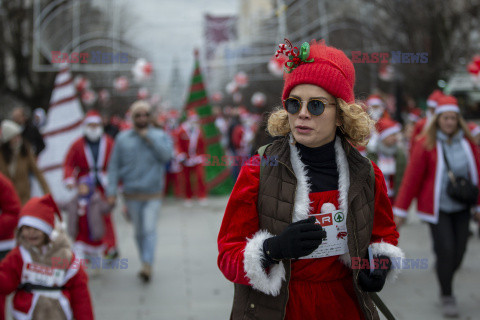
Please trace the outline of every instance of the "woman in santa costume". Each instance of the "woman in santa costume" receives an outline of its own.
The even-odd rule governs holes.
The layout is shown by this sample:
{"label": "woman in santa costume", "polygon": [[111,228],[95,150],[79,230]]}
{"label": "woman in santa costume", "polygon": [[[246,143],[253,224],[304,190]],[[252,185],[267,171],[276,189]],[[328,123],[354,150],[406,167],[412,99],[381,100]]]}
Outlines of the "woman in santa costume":
{"label": "woman in santa costume", "polygon": [[[205,172],[203,164],[203,157],[206,151],[205,139],[201,130],[198,116],[194,110],[189,110],[187,120],[180,125],[176,137],[179,152],[176,159],[181,161],[183,168],[185,192],[185,203],[188,207],[192,206],[191,198],[195,195],[199,200],[199,205],[206,205],[207,191],[205,177]],[[192,179],[195,179],[196,183],[195,194],[192,187]]]}
{"label": "woman in santa costume", "polygon": [[[0,262],[7,255],[9,251],[15,247],[14,232],[18,222],[18,217],[21,206],[20,200],[11,181],[0,172]],[[5,296],[0,294],[0,320],[5,320]]]}
{"label": "woman in santa costume", "polygon": [[256,154],[249,165],[243,166],[228,202],[218,238],[218,266],[227,279],[235,283],[235,293],[231,319],[311,319],[380,319],[368,292],[381,291],[388,273],[394,276],[398,268],[390,270],[393,259],[401,259],[404,253],[397,246],[398,237],[382,173],[375,164],[362,156],[351,144],[364,143],[370,132],[372,120],[355,101],[353,90],[355,75],[353,64],[342,51],[322,43],[303,44],[300,50],[291,48],[289,41],[288,45],[279,45],[281,54],[288,49],[283,94],[283,108],[273,112],[268,119],[268,130],[271,135],[280,137],[269,145],[258,150],[268,159],[276,159],[265,166],[259,166],[260,156]]}
{"label": "woman in santa costume", "polygon": [[422,137],[415,144],[394,207],[395,220],[399,227],[403,224],[407,216],[408,209],[413,199],[417,198],[418,214],[421,219],[429,223],[436,257],[436,271],[440,286],[442,311],[445,316],[458,316],[458,310],[452,287],[454,274],[460,266],[466,249],[471,211],[480,212],[480,198],[472,205],[455,200],[446,192],[449,179],[447,167],[454,173],[455,177],[462,177],[471,181],[474,185],[478,186],[480,162],[480,156],[474,144],[473,139],[460,113],[456,98],[452,96],[443,96],[438,101],[438,105],[435,110],[435,114]]}
{"label": "woman in santa costume", "polygon": [[[107,178],[107,169],[114,143],[112,139],[103,131],[103,124],[101,116],[97,111],[91,110],[86,115],[84,121],[84,135],[74,142],[67,153],[64,165],[64,181],[68,189],[71,189],[75,187],[79,178],[88,175],[93,179],[96,189],[97,187],[104,198],[105,196],[105,190],[108,183]],[[105,227],[105,234],[103,241],[106,246],[105,251],[107,258],[113,259],[119,256],[116,243],[116,238],[113,224],[111,214],[104,215]]]}
{"label": "woman in santa costume", "polygon": [[54,231],[55,213],[60,219],[60,212],[51,196],[30,199],[21,210],[16,237],[17,245],[5,258],[0,264],[0,294],[9,294],[14,291],[12,316],[16,319],[47,319],[51,320],[64,319],[88,320],[93,319],[93,313],[88,285],[88,280],[83,268],[71,251],[68,239],[64,232]]}
{"label": "woman in santa costume", "polygon": [[399,123],[389,118],[382,118],[376,123],[376,127],[378,134],[378,141],[375,152],[370,152],[366,155],[369,159],[376,163],[384,175],[388,194],[391,204],[393,205],[396,193],[397,193],[403,177],[407,161],[405,152],[399,140],[399,135],[402,129]]}

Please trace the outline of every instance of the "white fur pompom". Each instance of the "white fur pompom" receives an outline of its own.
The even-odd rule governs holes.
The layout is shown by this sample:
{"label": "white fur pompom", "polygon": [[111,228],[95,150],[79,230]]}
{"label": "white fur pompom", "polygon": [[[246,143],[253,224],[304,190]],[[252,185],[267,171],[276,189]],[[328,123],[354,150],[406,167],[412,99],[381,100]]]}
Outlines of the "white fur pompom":
{"label": "white fur pompom", "polygon": [[336,208],[334,204],[332,203],[326,202],[328,203],[324,203],[321,208],[321,213],[330,213],[336,211]]}

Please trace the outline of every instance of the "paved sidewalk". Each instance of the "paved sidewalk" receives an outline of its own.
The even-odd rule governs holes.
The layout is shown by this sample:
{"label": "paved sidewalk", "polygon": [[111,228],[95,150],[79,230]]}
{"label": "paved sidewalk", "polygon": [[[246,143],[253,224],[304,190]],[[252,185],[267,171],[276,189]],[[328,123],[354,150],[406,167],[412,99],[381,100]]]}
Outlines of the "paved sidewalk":
{"label": "paved sidewalk", "polygon": [[[136,276],[140,265],[133,239],[133,229],[125,220],[120,212],[116,212],[114,218],[116,224],[122,258],[128,258],[128,268],[123,270],[103,270],[101,275],[90,279],[90,285],[95,308],[96,319],[105,320],[142,320],[146,319],[185,320],[213,320],[228,319],[233,296],[233,285],[226,280],[216,266],[217,251],[216,238],[228,197],[211,198],[208,207],[201,207],[195,204],[193,208],[184,208],[181,202],[173,199],[166,199],[162,207],[158,222],[159,235],[154,276],[150,285],[143,285]],[[442,319],[438,303],[438,288],[435,276],[432,270],[434,264],[428,226],[420,222],[412,216],[410,221],[401,231],[400,245],[406,252],[408,258],[428,259],[428,269],[404,270],[395,284],[387,284],[381,296],[399,320],[406,319]],[[471,238],[463,265],[455,280],[455,287],[461,311],[461,319],[480,319],[480,240],[476,236]]]}

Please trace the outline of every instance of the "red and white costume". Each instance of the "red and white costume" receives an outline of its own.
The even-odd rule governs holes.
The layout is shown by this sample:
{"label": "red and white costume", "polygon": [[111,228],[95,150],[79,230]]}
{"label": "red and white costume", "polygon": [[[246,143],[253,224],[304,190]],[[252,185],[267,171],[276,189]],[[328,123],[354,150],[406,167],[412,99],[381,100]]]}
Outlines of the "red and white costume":
{"label": "red and white costume", "polygon": [[[393,210],[394,214],[398,216],[405,217],[409,214],[407,211],[413,199],[417,198],[418,214],[421,219],[427,222],[436,224],[438,222],[442,171],[443,172],[446,165],[444,160],[442,144],[438,141],[435,149],[427,150],[424,145],[426,138],[422,138],[415,143],[411,155]],[[477,147],[465,137],[462,141],[462,145],[468,160],[468,165],[470,176],[472,183],[478,186],[479,179],[480,158],[480,154]],[[477,212],[480,212],[480,196],[477,205]]]}
{"label": "red and white costume", "polygon": [[179,156],[183,161],[183,166],[185,189],[185,197],[190,200],[194,194],[191,181],[192,175],[195,177],[197,186],[195,195],[200,199],[206,198],[207,192],[205,178],[205,173],[203,163],[203,157],[206,152],[206,145],[204,137],[199,126],[191,125],[190,121],[185,121],[178,129],[177,135],[178,149],[180,153]]}
{"label": "red and white costume", "polygon": [[[5,252],[14,248],[15,246],[14,232],[18,222],[18,217],[21,206],[20,200],[11,181],[0,172],[0,252]],[[0,293],[0,320],[5,320],[5,296]]]}
{"label": "red and white costume", "polygon": [[[259,230],[259,220],[257,208],[260,167],[255,165],[247,165],[242,167],[237,181],[229,199],[218,238],[219,257],[218,266],[227,279],[233,282],[252,286],[263,293],[275,296],[279,294],[282,282],[285,278],[284,262],[271,266],[268,275],[262,266],[264,240],[272,236],[267,230]],[[347,249],[346,254],[328,256],[321,258],[292,260],[291,279],[289,285],[289,296],[285,319],[338,319],[339,313],[346,319],[363,319],[353,287],[351,260]],[[347,205],[349,182],[349,171],[346,156],[339,139],[335,144],[336,161],[339,172],[339,190],[310,193],[306,171],[295,146],[290,145],[292,166],[298,181],[292,222],[306,219],[309,215],[327,211],[337,208],[343,212],[348,212]],[[398,236],[385,186],[383,175],[374,163],[375,177],[375,211],[371,241],[372,254],[383,254],[392,258],[403,258],[403,251],[397,247]],[[392,269],[389,276],[395,277],[397,269]]]}
{"label": "red and white costume", "polygon": [[[74,142],[67,153],[64,165],[64,184],[75,184],[81,176],[89,175],[95,182],[95,167],[97,170],[97,175],[100,183],[99,189],[104,196],[108,182],[107,177],[107,169],[114,143],[113,139],[104,133],[100,139],[99,151],[96,163],[94,161],[92,153],[88,145],[85,137],[81,137]],[[105,236],[103,240],[106,246],[106,251],[116,248],[116,238],[112,220],[111,214],[104,215],[105,227]],[[85,123],[92,122],[101,123],[101,117],[94,113],[86,115]]]}
{"label": "red and white costume", "polygon": [[[12,250],[0,264],[0,294],[9,294],[15,291],[13,299],[13,317],[18,320],[37,319],[58,319],[59,312],[63,311],[66,319],[87,320],[93,319],[93,314],[87,282],[87,277],[80,264],[71,252],[65,235],[62,231],[56,235],[52,232],[55,224],[55,213],[61,218],[60,212],[50,194],[43,197],[30,199],[21,210],[18,226],[19,233],[17,237],[19,245]],[[28,226],[41,231],[50,238],[50,243],[39,248],[33,247],[21,235],[23,226]],[[42,297],[53,299],[58,301],[62,311],[56,309],[53,305]],[[30,290],[18,287],[23,284],[39,286]],[[54,262],[54,258],[68,262],[68,267],[66,264]],[[46,288],[60,288],[57,290],[46,290]],[[35,257],[30,253],[35,251]],[[41,304],[37,309],[37,303]]]}

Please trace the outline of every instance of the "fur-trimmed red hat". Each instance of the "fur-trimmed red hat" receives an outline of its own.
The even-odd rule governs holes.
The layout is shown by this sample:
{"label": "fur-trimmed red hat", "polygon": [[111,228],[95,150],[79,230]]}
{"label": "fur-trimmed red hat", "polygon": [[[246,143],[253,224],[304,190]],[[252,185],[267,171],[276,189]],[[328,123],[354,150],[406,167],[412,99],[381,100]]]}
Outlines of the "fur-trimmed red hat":
{"label": "fur-trimmed red hat", "polygon": [[431,108],[435,108],[438,104],[438,100],[443,96],[444,96],[443,92],[440,90],[436,89],[431,93],[427,99],[427,106]]}
{"label": "fur-trimmed red hat", "polygon": [[366,105],[369,107],[377,105],[378,106],[384,107],[384,103],[382,97],[376,94],[372,94],[367,98]]}
{"label": "fur-trimmed red hat", "polygon": [[479,134],[480,134],[480,126],[473,122],[468,122],[468,127],[473,137],[474,135],[474,137]]}
{"label": "fur-trimmed red hat", "polygon": [[102,120],[101,116],[99,112],[94,110],[91,110],[87,112],[87,113],[84,120],[84,124],[89,124],[93,123],[98,124],[102,124]]}
{"label": "fur-trimmed red hat", "polygon": [[448,95],[443,95],[437,100],[438,104],[436,108],[435,109],[435,114],[439,114],[444,112],[451,111],[458,113],[460,113],[460,109],[459,109],[457,100],[454,96]]}
{"label": "fur-trimmed red hat", "polygon": [[40,230],[49,236],[50,236],[54,228],[55,224],[55,214],[62,220],[60,212],[55,202],[50,194],[48,194],[42,197],[35,197],[30,199],[23,207],[20,212],[19,221],[17,226],[19,230],[23,226],[29,226]]}
{"label": "fur-trimmed red hat", "polygon": [[395,134],[401,131],[401,125],[397,122],[388,118],[381,118],[376,124],[376,128],[378,132],[380,140],[381,139],[382,140],[393,134]]}
{"label": "fur-trimmed red hat", "polygon": [[[318,86],[324,89],[334,97],[343,99],[346,103],[351,103],[355,101],[354,93],[353,89],[355,81],[355,70],[352,61],[346,56],[344,52],[336,48],[325,45],[323,41],[313,42],[309,46],[309,51],[304,59],[288,72],[284,73],[284,86],[282,96],[283,100],[287,99],[292,89],[296,86],[302,84],[310,84]],[[281,44],[280,48],[285,48],[285,45]],[[291,59],[285,63],[292,63]],[[302,47],[309,44],[305,42]],[[292,62],[295,64],[298,60]],[[300,51],[297,48],[296,52]]]}

